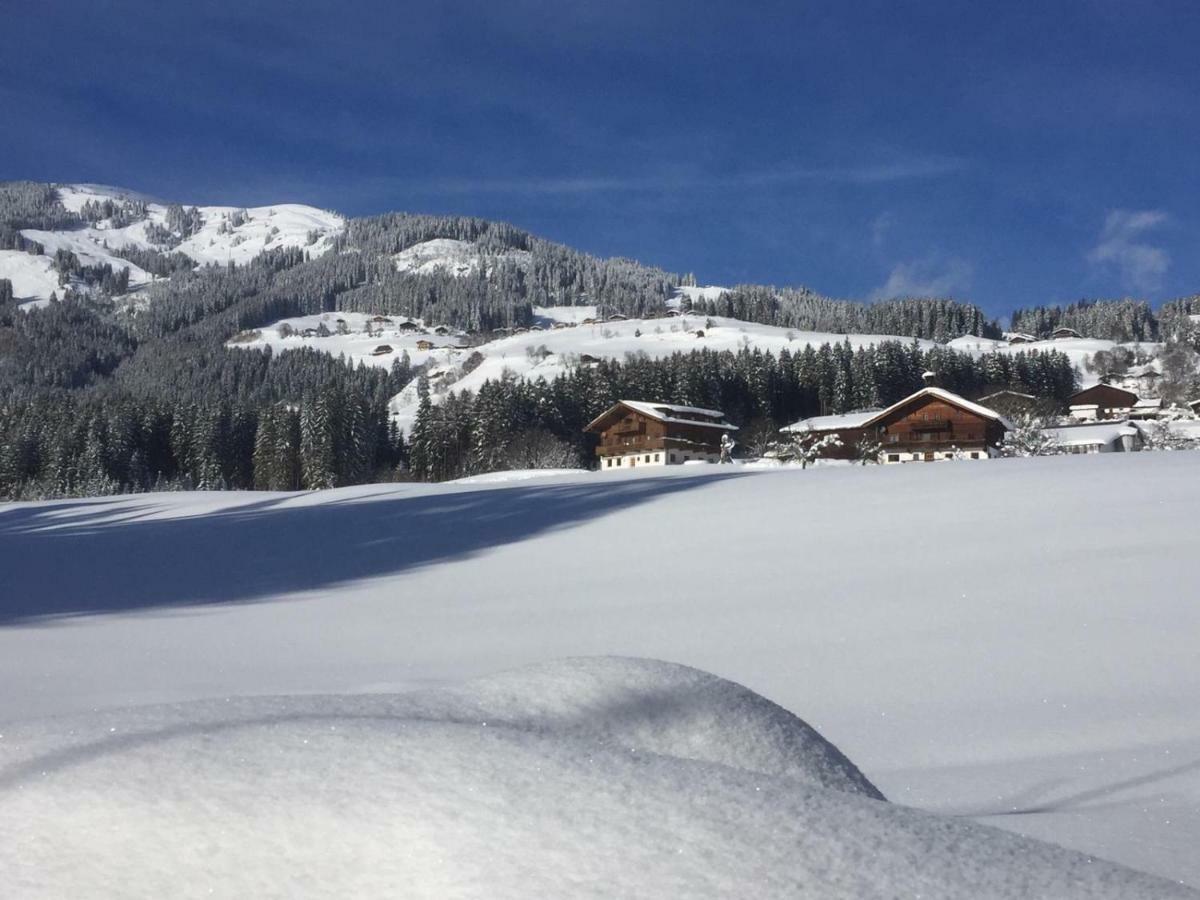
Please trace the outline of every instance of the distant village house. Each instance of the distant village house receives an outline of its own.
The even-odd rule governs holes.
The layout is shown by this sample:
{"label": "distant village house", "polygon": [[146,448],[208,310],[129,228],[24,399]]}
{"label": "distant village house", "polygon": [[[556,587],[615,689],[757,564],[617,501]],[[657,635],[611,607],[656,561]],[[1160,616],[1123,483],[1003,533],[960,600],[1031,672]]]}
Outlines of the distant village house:
{"label": "distant village house", "polygon": [[1070,417],[1078,421],[1091,421],[1128,418],[1139,401],[1138,394],[1112,385],[1101,383],[1077,392],[1068,399]]}
{"label": "distant village house", "polygon": [[637,401],[620,401],[586,426],[585,431],[600,436],[596,451],[601,471],[651,466],[663,466],[695,461],[715,463],[720,461],[722,436],[737,430],[720,411],[678,405]]}

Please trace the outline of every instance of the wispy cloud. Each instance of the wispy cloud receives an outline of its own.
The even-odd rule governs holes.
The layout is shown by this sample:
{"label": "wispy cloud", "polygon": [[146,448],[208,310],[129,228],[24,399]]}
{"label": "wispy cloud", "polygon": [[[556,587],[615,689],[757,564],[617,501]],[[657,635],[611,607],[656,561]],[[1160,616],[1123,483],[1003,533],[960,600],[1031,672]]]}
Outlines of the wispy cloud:
{"label": "wispy cloud", "polygon": [[969,261],[958,258],[926,259],[899,263],[893,267],[886,282],[871,293],[870,299],[876,300],[903,297],[951,296],[966,291],[972,283],[975,268]]}
{"label": "wispy cloud", "polygon": [[877,215],[870,223],[871,245],[877,250],[881,250],[896,221],[895,215],[889,211],[885,211]]}
{"label": "wispy cloud", "polygon": [[966,168],[966,161],[952,156],[855,165],[814,167],[792,166],[717,174],[708,174],[696,171],[664,171],[632,174],[502,178],[462,178],[397,181],[393,185],[417,193],[492,193],[581,194],[603,192],[663,191],[718,189],[748,189],[810,183],[868,185],[937,177],[957,173]]}
{"label": "wispy cloud", "polygon": [[1116,271],[1124,288],[1131,291],[1150,292],[1160,288],[1171,261],[1168,251],[1145,240],[1147,233],[1165,224],[1169,219],[1168,213],[1158,210],[1114,210],[1108,213],[1097,244],[1086,255],[1087,263],[1104,272]]}

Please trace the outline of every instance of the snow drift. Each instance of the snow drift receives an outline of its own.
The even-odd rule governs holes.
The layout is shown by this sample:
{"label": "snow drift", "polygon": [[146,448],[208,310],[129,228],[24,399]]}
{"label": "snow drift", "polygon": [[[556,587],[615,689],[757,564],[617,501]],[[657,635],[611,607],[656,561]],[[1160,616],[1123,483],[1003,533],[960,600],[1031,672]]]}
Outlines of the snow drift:
{"label": "snow drift", "polygon": [[872,799],[870,785],[843,756],[795,717],[744,688],[694,670],[645,659],[567,660],[443,690],[408,695],[263,698],[139,708],[7,727],[0,748],[0,882],[22,897],[189,896],[609,897],[614,896],[730,897],[1191,897],[1186,888],[1066,850],[962,821],[944,819]]}

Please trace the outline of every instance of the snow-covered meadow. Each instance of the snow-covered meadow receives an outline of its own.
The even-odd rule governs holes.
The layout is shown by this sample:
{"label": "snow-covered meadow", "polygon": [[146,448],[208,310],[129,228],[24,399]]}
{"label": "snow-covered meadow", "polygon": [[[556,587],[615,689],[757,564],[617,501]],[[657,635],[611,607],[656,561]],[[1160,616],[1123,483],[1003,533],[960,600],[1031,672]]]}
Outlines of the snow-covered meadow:
{"label": "snow-covered meadow", "polygon": [[[173,887],[171,871],[194,873],[184,892],[262,887],[377,893],[405,877],[414,896],[473,896],[658,894],[792,896],[1191,896],[1182,889],[974,827],[976,821],[1200,886],[1200,665],[1194,548],[1200,544],[1200,453],[1176,452],[914,466],[761,471],[716,467],[617,475],[555,473],[547,478],[452,485],[376,485],[310,494],[166,494],[0,506],[0,875],[32,897],[81,883]],[[678,661],[747,687],[655,663],[550,660],[615,655]],[[547,666],[455,687],[515,666]],[[871,800],[854,772],[892,801]]]}

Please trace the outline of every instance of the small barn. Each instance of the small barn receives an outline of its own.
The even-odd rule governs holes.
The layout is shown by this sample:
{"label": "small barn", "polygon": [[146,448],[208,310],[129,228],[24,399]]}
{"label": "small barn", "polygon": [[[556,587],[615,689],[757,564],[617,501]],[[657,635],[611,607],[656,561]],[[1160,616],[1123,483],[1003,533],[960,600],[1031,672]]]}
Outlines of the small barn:
{"label": "small barn", "polygon": [[1191,409],[1193,413],[1200,415],[1200,397],[1194,400],[1188,401],[1187,406]]}
{"label": "small barn", "polygon": [[1026,333],[1016,332],[1006,333],[1005,336],[1009,344],[1018,344],[1033,343],[1038,340],[1036,336]]}
{"label": "small barn", "polygon": [[407,320],[402,322],[397,326],[399,331],[411,333],[421,331],[421,328],[419,324],[411,320]]}
{"label": "small barn", "polygon": [[1126,418],[1139,401],[1137,394],[1112,385],[1101,383],[1077,392],[1068,399],[1072,418],[1080,420]]}
{"label": "small barn", "polygon": [[436,347],[433,342],[427,339],[419,339],[415,345],[417,350],[422,351],[428,351],[432,350]]}
{"label": "small barn", "polygon": [[1074,329],[1067,327],[1058,327],[1051,334],[1051,339],[1056,340],[1079,338],[1081,337],[1080,333]]}
{"label": "small barn", "polygon": [[394,352],[392,345],[382,344],[375,347],[371,352],[371,356],[380,356],[390,354]]}
{"label": "small barn", "polygon": [[722,436],[737,430],[720,411],[680,405],[639,401],[619,401],[586,426],[585,432],[600,436],[596,451],[601,471],[623,470],[645,466],[664,466],[696,461],[715,463],[720,460]]}
{"label": "small barn", "polygon": [[854,458],[861,442],[877,442],[880,446],[880,462],[899,463],[956,459],[983,459],[999,455],[999,447],[1004,435],[1013,425],[1000,413],[939,387],[928,386],[884,409],[802,420],[782,430],[785,435],[807,432],[838,435],[842,446],[829,448],[828,458]]}

